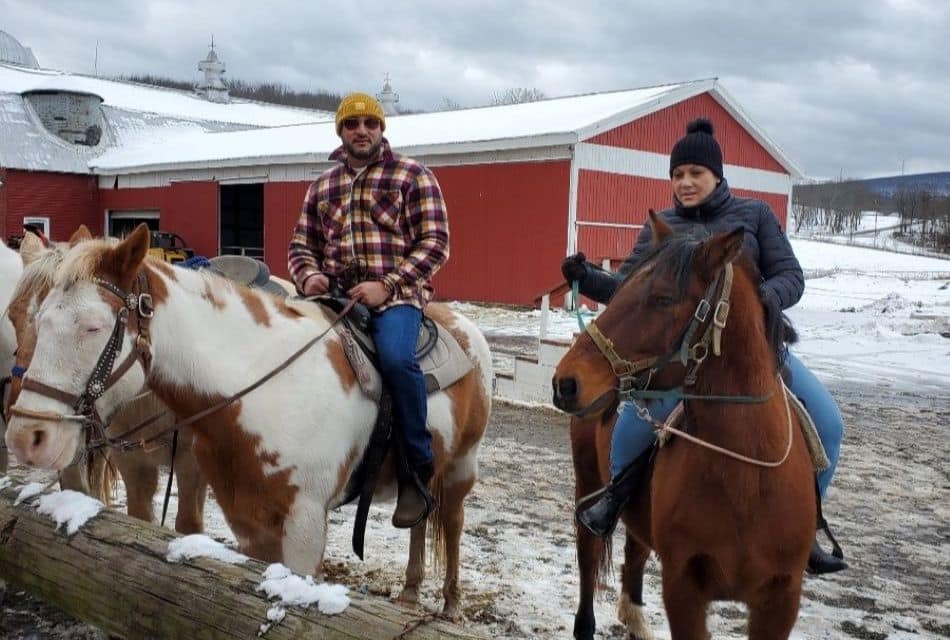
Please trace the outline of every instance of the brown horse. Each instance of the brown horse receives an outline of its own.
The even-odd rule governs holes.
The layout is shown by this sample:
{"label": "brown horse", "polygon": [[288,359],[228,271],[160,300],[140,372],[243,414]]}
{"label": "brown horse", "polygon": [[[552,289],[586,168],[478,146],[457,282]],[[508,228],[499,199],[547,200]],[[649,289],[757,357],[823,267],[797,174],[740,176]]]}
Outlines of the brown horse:
{"label": "brown horse", "polygon": [[[93,451],[82,464],[73,465],[62,471],[61,484],[64,488],[82,491],[108,503],[115,483],[114,464],[126,487],[128,515],[150,522],[155,521],[154,496],[158,489],[159,469],[170,464],[172,437],[168,432],[176,417],[150,392],[121,407],[109,424],[105,433],[113,438],[120,438],[132,428],[153,416],[162,415],[155,422],[129,436],[129,441],[149,440],[147,446],[124,451]],[[66,244],[45,247],[34,234],[27,232],[19,250],[25,268],[9,305],[8,314],[16,335],[16,365],[24,371],[29,367],[36,345],[35,313],[52,288],[55,275],[68,247],[92,238],[87,228],[82,225]],[[186,429],[181,432],[175,454],[174,467],[178,489],[178,501],[175,528],[180,533],[195,533],[203,530],[203,515],[207,484],[201,475],[191,450],[192,433]],[[13,377],[6,406],[13,406],[20,392],[21,379]]]}
{"label": "brown horse", "polygon": [[[791,409],[778,372],[779,333],[767,327],[757,289],[759,274],[747,259],[732,268],[743,247],[743,229],[700,240],[677,235],[651,212],[654,246],[615,292],[608,306],[561,360],[553,378],[555,406],[580,417],[572,426],[578,496],[608,480],[610,430],[617,401],[657,398],[665,390],[685,400],[683,433],[658,450],[650,480],[643,478],[641,495],[633,497],[622,516],[628,531],[621,614],[632,637],[650,638],[639,609],[643,567],[651,548],[662,562],[663,597],[673,640],[707,639],[706,610],[712,600],[735,600],[749,607],[749,638],[787,639],[797,617],[804,572],[813,538],[816,510],[813,469],[796,413]],[[590,602],[607,546],[580,530],[577,543],[581,574],[581,604],[574,624],[577,638],[593,638],[594,620]]]}

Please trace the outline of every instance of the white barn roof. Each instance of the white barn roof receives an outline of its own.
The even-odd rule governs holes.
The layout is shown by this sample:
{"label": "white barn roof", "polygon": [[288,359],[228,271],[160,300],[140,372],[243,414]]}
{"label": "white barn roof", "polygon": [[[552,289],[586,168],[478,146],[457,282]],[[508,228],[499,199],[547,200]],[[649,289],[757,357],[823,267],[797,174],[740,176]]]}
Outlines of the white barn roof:
{"label": "white barn roof", "polygon": [[[229,166],[323,163],[339,144],[332,113],[235,100],[227,104],[212,103],[188,92],[41,69],[33,69],[0,63],[0,166],[41,170],[112,175]],[[675,84],[557,98],[520,104],[388,117],[386,136],[397,150],[417,156],[487,152],[571,145],[707,91],[754,136],[795,178],[802,172],[747,116],[714,78]],[[42,128],[21,94],[52,89],[97,95],[103,99],[102,109],[106,124],[102,142],[94,148],[64,142]]]}
{"label": "white barn roof", "polygon": [[46,91],[57,90],[93,94],[102,98],[104,105],[120,109],[146,113],[154,113],[186,120],[213,121],[256,127],[274,126],[323,121],[334,118],[334,113],[275,105],[238,99],[226,104],[209,102],[195,93],[122,81],[109,80],[47,69],[32,69],[0,63],[0,92],[21,94],[33,91]]}
{"label": "white barn roof", "polygon": [[[395,149],[413,155],[457,154],[575,144],[643,116],[707,91],[734,117],[794,176],[802,175],[800,170],[746,115],[714,78],[677,84],[549,99],[527,103],[388,117],[386,136]],[[322,163],[339,144],[333,121],[329,122],[251,130],[170,136],[164,144],[130,145],[112,150],[90,163],[98,174],[136,173],[208,167],[312,163]]]}
{"label": "white barn roof", "polygon": [[[273,105],[236,99],[227,104],[213,103],[189,92],[21,66],[0,62],[0,166],[15,169],[89,174],[98,157],[113,150],[154,146],[161,147],[168,139],[194,136],[207,133],[325,121],[333,118],[334,113]],[[44,127],[23,94],[46,91],[61,91],[95,95],[103,99],[101,107],[104,129],[100,143],[94,146],[75,145],[61,139]]]}

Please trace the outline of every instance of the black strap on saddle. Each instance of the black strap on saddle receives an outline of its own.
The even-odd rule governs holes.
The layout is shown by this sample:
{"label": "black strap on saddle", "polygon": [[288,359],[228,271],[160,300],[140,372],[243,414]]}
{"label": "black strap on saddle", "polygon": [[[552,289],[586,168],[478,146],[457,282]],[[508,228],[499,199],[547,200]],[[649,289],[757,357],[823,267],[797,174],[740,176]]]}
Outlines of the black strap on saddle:
{"label": "black strap on saddle", "polygon": [[839,559],[844,559],[843,551],[834,536],[826,519],[824,518],[822,508],[822,500],[816,474],[815,481],[817,512],[817,529],[823,531],[826,536],[832,545],[832,555]]}
{"label": "black strap on saddle", "polygon": [[379,405],[379,410],[373,432],[366,450],[357,468],[349,481],[343,504],[347,504],[358,496],[359,498],[352,537],[352,547],[356,555],[363,561],[365,531],[369,508],[375,491],[380,469],[391,444],[393,417],[392,398],[390,392],[384,386]]}

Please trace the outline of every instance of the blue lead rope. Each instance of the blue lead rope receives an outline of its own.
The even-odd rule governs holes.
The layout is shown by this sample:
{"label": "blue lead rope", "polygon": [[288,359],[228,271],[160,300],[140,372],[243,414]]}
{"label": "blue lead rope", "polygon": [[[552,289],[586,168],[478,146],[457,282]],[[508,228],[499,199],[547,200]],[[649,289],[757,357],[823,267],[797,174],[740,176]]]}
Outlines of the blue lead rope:
{"label": "blue lead rope", "polygon": [[[571,281],[572,305],[573,305],[579,329],[582,333],[586,331],[586,324],[583,316],[585,315],[580,309],[579,281]],[[597,315],[588,311],[586,315],[592,318]]]}

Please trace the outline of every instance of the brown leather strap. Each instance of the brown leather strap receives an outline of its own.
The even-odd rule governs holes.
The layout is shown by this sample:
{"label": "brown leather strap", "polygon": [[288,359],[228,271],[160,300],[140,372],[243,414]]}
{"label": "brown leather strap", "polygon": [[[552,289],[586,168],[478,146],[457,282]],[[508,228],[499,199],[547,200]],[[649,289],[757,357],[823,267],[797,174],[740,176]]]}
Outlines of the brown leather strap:
{"label": "brown leather strap", "polygon": [[51,386],[38,381],[30,377],[24,377],[21,389],[27,391],[32,391],[59,401],[64,403],[71,407],[75,407],[79,400],[79,396],[62,391]]}

